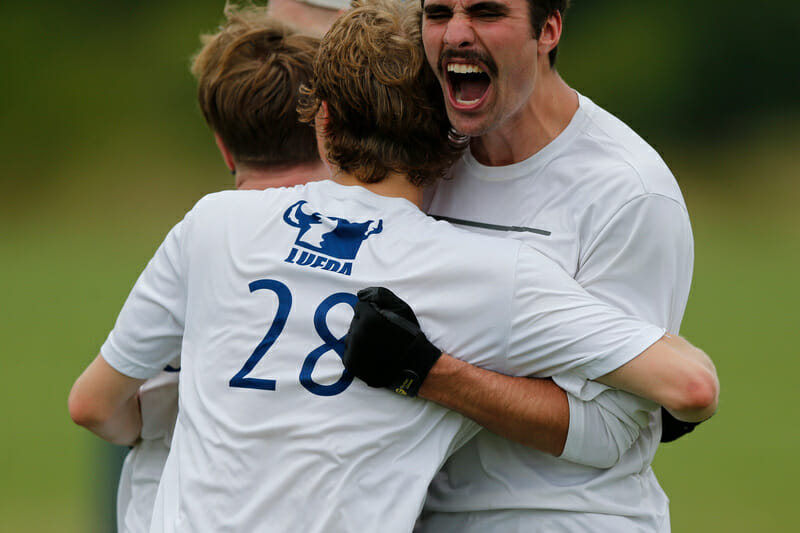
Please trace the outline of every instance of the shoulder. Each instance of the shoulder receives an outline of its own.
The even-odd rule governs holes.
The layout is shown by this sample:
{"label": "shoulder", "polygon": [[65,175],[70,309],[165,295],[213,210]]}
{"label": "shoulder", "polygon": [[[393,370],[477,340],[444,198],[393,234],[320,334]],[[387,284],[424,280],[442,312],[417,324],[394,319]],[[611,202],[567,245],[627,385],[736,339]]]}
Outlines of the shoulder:
{"label": "shoulder", "polygon": [[622,121],[581,94],[580,99],[581,111],[585,113],[584,123],[580,134],[576,139],[575,151],[582,154],[595,166],[597,174],[596,178],[601,179],[620,193],[620,204],[639,195],[653,194],[670,198],[683,205],[683,199],[675,177],[659,153],[639,135]]}
{"label": "shoulder", "polygon": [[515,239],[508,239],[482,234],[455,226],[448,222],[422,215],[409,224],[404,224],[399,233],[395,233],[385,244],[393,255],[402,249],[403,261],[418,265],[420,272],[425,271],[424,278],[432,285],[449,286],[461,284],[463,290],[468,287],[472,290],[474,285],[487,285],[480,283],[476,284],[476,280],[490,280],[499,293],[500,287],[515,280],[521,242]]}
{"label": "shoulder", "polygon": [[476,232],[475,229],[480,230],[481,225],[476,223],[478,227],[474,229],[453,224],[444,217],[434,217],[423,214],[424,224],[431,226],[429,230],[432,237],[446,243],[448,247],[466,249],[476,254],[482,255],[495,254],[503,254],[516,256],[521,245],[521,241]]}
{"label": "shoulder", "polygon": [[277,188],[261,190],[229,190],[210,193],[200,199],[192,208],[187,217],[195,223],[212,223],[219,225],[231,219],[241,223],[254,218],[263,218],[265,214],[270,212],[270,207],[283,203],[296,196],[302,186],[288,188]]}
{"label": "shoulder", "polygon": [[238,209],[247,209],[256,207],[279,197],[282,191],[290,191],[293,189],[268,189],[264,190],[228,190],[211,193],[204,196],[198,201],[192,209],[193,212],[199,212],[204,213],[208,211],[223,212]]}

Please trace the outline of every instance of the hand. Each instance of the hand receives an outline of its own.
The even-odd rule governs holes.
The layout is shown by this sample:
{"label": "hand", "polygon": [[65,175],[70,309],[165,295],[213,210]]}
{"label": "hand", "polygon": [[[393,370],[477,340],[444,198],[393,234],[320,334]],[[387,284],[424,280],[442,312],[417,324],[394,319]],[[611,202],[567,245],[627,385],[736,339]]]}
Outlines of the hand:
{"label": "hand", "polygon": [[662,429],[661,442],[671,442],[693,431],[699,423],[688,422],[680,421],[670,414],[664,407],[661,408],[662,420]]}
{"label": "hand", "polygon": [[422,332],[413,310],[403,301],[386,288],[371,287],[359,291],[353,319],[345,339],[344,366],[352,373],[370,386],[390,388],[402,395],[415,396],[432,367],[441,355],[441,351],[430,343]]}

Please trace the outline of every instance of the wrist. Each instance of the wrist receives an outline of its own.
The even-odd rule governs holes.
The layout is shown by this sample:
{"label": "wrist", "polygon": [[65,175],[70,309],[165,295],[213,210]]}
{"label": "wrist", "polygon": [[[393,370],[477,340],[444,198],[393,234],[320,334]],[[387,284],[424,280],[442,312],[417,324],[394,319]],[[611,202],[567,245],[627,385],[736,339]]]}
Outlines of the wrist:
{"label": "wrist", "polygon": [[422,398],[443,404],[443,394],[448,384],[452,382],[453,376],[461,372],[463,366],[468,364],[443,352],[431,368],[427,377],[419,389],[418,396]]}

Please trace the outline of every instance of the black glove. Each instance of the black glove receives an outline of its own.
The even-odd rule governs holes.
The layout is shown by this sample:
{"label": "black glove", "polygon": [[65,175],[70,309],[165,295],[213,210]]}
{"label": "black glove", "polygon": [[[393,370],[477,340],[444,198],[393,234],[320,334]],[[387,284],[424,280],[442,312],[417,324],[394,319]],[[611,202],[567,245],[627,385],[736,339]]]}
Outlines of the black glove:
{"label": "black glove", "polygon": [[663,407],[661,407],[662,421],[662,429],[661,442],[671,442],[693,431],[700,422],[686,422],[678,420],[673,416]]}
{"label": "black glove", "polygon": [[354,308],[354,316],[345,340],[344,365],[352,374],[366,382],[369,386],[389,388],[402,395],[415,396],[432,367],[441,355],[441,351],[430,343],[422,332],[412,309],[403,301],[386,288],[372,287],[358,291],[358,301]]}

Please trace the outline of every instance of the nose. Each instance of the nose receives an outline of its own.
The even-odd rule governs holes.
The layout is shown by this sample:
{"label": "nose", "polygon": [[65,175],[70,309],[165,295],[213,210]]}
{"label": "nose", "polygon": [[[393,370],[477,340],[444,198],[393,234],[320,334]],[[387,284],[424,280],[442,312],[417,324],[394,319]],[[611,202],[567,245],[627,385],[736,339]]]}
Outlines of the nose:
{"label": "nose", "polygon": [[453,47],[465,47],[471,45],[474,41],[474,32],[469,20],[466,16],[459,14],[455,14],[448,22],[443,38],[444,44]]}

